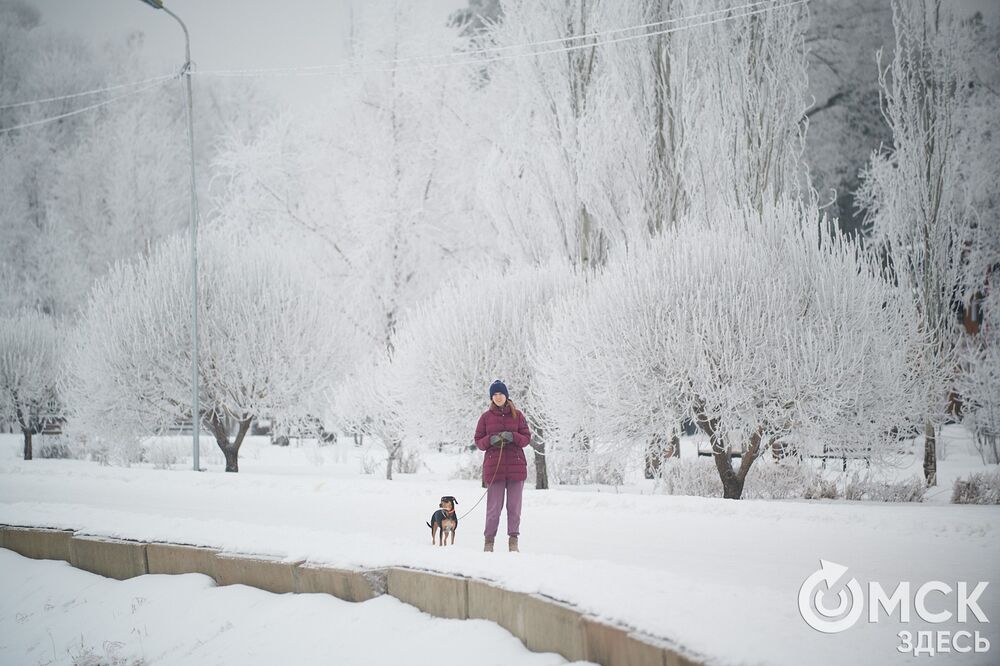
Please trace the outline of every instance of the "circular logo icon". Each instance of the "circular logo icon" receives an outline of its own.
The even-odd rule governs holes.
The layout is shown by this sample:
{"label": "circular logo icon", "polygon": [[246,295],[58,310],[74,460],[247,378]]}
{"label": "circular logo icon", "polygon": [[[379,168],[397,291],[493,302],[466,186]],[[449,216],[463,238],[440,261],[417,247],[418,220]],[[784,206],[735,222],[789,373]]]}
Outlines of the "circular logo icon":
{"label": "circular logo icon", "polygon": [[821,569],[808,576],[799,589],[798,599],[799,613],[810,627],[824,633],[839,633],[853,626],[861,616],[864,604],[862,588],[855,578],[844,581],[848,567],[821,559]]}

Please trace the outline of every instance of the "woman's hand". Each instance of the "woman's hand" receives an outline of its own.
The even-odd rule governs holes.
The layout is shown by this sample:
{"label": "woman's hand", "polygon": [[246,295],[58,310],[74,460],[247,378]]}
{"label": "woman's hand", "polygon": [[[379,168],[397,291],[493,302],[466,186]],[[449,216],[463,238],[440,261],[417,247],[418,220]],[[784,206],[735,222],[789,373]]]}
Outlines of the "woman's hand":
{"label": "woman's hand", "polygon": [[503,441],[501,434],[495,434],[490,437],[490,446],[500,446]]}
{"label": "woman's hand", "polygon": [[514,437],[512,431],[505,431],[500,433],[500,437],[501,437],[503,441],[508,442],[508,443],[513,442]]}

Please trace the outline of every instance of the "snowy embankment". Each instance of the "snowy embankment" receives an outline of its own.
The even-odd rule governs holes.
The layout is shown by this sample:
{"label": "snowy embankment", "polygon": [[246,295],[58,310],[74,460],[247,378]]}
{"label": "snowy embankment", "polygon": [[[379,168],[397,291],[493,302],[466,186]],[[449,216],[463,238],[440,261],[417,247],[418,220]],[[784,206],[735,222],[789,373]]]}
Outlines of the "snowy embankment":
{"label": "snowy embankment", "polygon": [[[989,637],[994,647],[986,654],[943,654],[939,662],[996,664],[1000,595],[994,585],[1000,571],[1000,507],[812,501],[735,501],[618,492],[609,487],[525,492],[520,555],[482,553],[482,504],[460,523],[455,548],[432,548],[426,522],[442,494],[457,495],[461,512],[470,509],[482,492],[478,482],[449,480],[455,458],[428,456],[427,470],[390,481],[360,474],[353,449],[281,449],[250,440],[238,474],[140,468],[99,467],[95,463],[66,460],[17,461],[15,439],[8,439],[0,463],[0,523],[77,529],[87,534],[184,543],[347,566],[412,566],[491,579],[510,589],[551,595],[602,617],[685,646],[716,663],[823,664],[904,662],[907,656],[897,653],[897,631],[974,629]],[[899,624],[897,617],[874,624],[862,621],[842,634],[827,635],[809,628],[799,615],[796,596],[803,581],[819,568],[820,558],[845,565],[858,581],[877,581],[889,591],[900,581],[910,581],[914,588],[927,581],[991,581],[978,603],[993,623]]]}
{"label": "snowy embankment", "polygon": [[65,562],[30,560],[10,551],[0,550],[0,579],[4,593],[0,597],[0,663],[33,664],[71,663],[75,665],[122,664],[231,664],[269,666],[280,663],[357,665],[422,663],[462,666],[472,663],[553,665],[566,663],[558,654],[532,654],[514,637],[491,622],[435,619],[387,595],[356,605],[325,594],[277,595],[242,585],[216,587],[213,579],[196,573],[179,576],[147,575],[120,582],[75,569]]}

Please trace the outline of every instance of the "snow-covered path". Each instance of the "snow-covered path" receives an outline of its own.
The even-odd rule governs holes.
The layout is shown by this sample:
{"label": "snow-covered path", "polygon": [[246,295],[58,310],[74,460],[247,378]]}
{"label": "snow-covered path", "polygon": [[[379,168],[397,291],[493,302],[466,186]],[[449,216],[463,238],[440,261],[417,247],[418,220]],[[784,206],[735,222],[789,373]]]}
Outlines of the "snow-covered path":
{"label": "snow-covered path", "polygon": [[[799,587],[824,559],[845,565],[859,581],[877,581],[890,591],[898,581],[996,581],[1000,572],[1000,508],[975,506],[742,501],[568,490],[526,491],[520,555],[481,553],[482,504],[460,524],[456,548],[431,548],[425,523],[442,493],[456,495],[464,512],[482,493],[477,482],[446,480],[441,474],[400,475],[393,482],[350,473],[339,467],[286,468],[246,456],[237,475],[101,467],[80,461],[4,461],[0,466],[0,522],[73,528],[100,535],[189,543],[351,566],[407,565],[494,579],[510,589],[546,593],[596,614],[676,642],[721,663],[799,664],[807,654],[812,664],[893,663],[906,659],[896,651],[898,631],[928,629],[919,623],[861,622],[843,634],[827,635],[814,631],[799,617],[796,599]],[[975,626],[996,645],[1000,595],[992,586],[979,601],[992,623]],[[996,646],[989,654],[941,655],[965,663],[995,663]],[[957,630],[959,625],[943,624],[932,628]]]}

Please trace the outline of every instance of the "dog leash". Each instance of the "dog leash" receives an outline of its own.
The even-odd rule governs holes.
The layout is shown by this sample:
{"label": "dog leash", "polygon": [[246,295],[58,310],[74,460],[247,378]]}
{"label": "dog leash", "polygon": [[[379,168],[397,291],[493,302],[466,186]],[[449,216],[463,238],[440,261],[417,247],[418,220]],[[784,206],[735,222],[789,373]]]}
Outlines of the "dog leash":
{"label": "dog leash", "polygon": [[503,441],[501,441],[500,450],[493,476],[489,483],[487,484],[487,488],[474,505],[466,512],[457,519],[462,520],[474,510],[487,494],[490,486],[498,473],[504,446]]}

